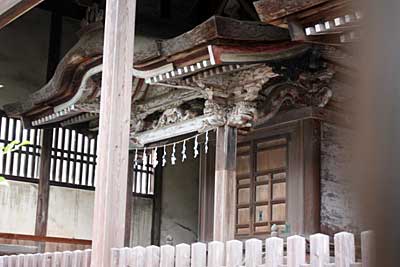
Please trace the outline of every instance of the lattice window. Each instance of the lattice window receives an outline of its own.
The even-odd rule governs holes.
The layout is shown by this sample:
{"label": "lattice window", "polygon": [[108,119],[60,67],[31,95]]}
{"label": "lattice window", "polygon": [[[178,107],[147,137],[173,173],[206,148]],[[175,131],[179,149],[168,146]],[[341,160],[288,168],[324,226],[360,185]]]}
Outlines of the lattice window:
{"label": "lattice window", "polygon": [[236,236],[241,237],[264,235],[270,233],[272,224],[276,224],[283,229],[287,219],[286,202],[286,181],[288,161],[288,146],[286,138],[279,137],[279,138],[264,140],[257,140],[247,143],[238,145],[237,160],[237,213]]}
{"label": "lattice window", "polygon": [[[144,162],[140,160],[137,165],[134,169],[133,182],[133,193],[137,194],[138,195],[154,195],[154,170],[152,164],[151,156],[147,157],[147,162]],[[133,164],[135,163],[130,163]]]}
{"label": "lattice window", "polygon": [[[97,155],[97,138],[90,138],[74,130],[62,128],[54,128],[53,135],[50,170],[50,180],[52,185],[66,186],[94,190],[95,178]],[[17,119],[4,117],[0,117],[0,146],[4,146],[14,140],[22,141],[29,140],[32,144],[22,148],[19,150],[7,155],[0,155],[0,174],[12,179],[37,182],[39,174],[39,168],[42,130],[36,129],[23,129],[21,121]],[[135,194],[142,196],[150,196],[154,195],[154,171],[151,162],[151,156],[150,154],[146,163],[140,161],[134,170],[134,181],[132,191]]]}
{"label": "lattice window", "polygon": [[50,180],[52,181],[67,184],[93,187],[95,180],[96,154],[97,138],[89,138],[86,136],[73,130],[60,128],[53,129],[52,156],[51,161]]}
{"label": "lattice window", "polygon": [[0,175],[7,176],[32,179],[37,179],[38,175],[40,155],[40,140],[42,132],[37,129],[33,129],[27,130],[23,128],[20,120],[4,117],[0,117],[0,146],[5,146],[13,140],[23,141],[24,140],[28,140],[33,144],[20,148],[19,150],[6,155],[0,155]]}

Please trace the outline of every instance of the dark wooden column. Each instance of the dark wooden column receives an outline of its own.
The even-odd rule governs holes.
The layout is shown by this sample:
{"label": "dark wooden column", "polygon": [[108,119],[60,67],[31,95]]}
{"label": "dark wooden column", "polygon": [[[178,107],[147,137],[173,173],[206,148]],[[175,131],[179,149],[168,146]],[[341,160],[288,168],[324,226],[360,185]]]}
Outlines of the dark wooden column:
{"label": "dark wooden column", "polygon": [[128,157],[132,88],[132,65],[134,52],[136,0],[107,0],[104,36],[103,70],[102,75],[98,148],[98,163],[96,171],[96,185],[93,226],[92,267],[109,267],[111,263],[111,248],[123,247],[125,240],[127,191],[128,179]]}
{"label": "dark wooden column", "polygon": [[320,173],[321,169],[320,167],[321,163],[320,158],[321,126],[321,122],[313,119],[307,119],[303,121],[304,168],[304,233],[309,234],[320,232],[320,204],[321,200],[320,187]]}
{"label": "dark wooden column", "polygon": [[35,231],[35,235],[40,236],[46,236],[47,232],[48,211],[49,195],[50,168],[51,157],[51,153],[53,134],[53,129],[45,129],[43,132],[41,148],[40,162],[39,169],[39,176],[38,195],[36,216]]}
{"label": "dark wooden column", "polygon": [[[161,233],[161,223],[162,201],[162,195],[163,173],[163,169],[161,164],[158,164],[154,172],[155,177],[154,182],[154,194],[152,223],[151,238],[151,244],[154,245],[160,245]],[[162,163],[162,154],[158,152],[158,161]]]}
{"label": "dark wooden column", "polygon": [[124,246],[129,248],[130,244],[132,225],[132,216],[133,194],[133,187],[134,165],[134,153],[133,151],[129,151],[128,166],[127,188],[126,207],[125,228],[125,233]]}
{"label": "dark wooden column", "polygon": [[214,200],[214,220],[213,239],[216,241],[223,241],[233,240],[235,231],[236,203],[236,158],[237,136],[237,129],[227,126],[217,128],[216,139],[216,154]]}

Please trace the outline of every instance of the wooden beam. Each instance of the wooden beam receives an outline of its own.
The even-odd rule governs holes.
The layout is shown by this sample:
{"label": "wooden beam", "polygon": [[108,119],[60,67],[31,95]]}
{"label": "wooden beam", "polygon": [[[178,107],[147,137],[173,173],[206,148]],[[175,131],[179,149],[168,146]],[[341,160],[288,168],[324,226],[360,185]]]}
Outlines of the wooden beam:
{"label": "wooden beam", "polygon": [[47,232],[48,211],[50,180],[50,170],[51,156],[51,152],[53,137],[53,129],[44,129],[42,139],[40,161],[39,172],[39,176],[38,195],[36,216],[35,231],[35,235],[40,236],[46,236]]}
{"label": "wooden beam", "polygon": [[132,65],[134,54],[134,45],[136,0],[107,0],[106,5],[106,11],[104,42],[104,51],[102,79],[102,94],[100,106],[100,115],[98,147],[98,162],[96,173],[95,207],[94,206],[92,267],[109,267],[111,263],[111,248],[119,248],[124,246],[125,236],[125,225],[127,190],[129,133],[130,127],[132,84]]}
{"label": "wooden beam", "polygon": [[229,126],[225,126],[217,128],[216,139],[216,152],[215,175],[214,202],[214,215],[213,236],[213,240],[222,242],[234,239],[235,229],[236,207],[236,157],[237,135],[237,129]]}
{"label": "wooden beam", "polygon": [[267,23],[272,21],[292,14],[325,2],[327,2],[330,0],[311,0],[307,1],[301,0],[260,0],[253,3],[259,16],[262,21]]}
{"label": "wooden beam", "polygon": [[45,0],[4,0],[0,1],[0,29],[1,29],[22,15],[40,3],[44,1]]}
{"label": "wooden beam", "polygon": [[29,241],[42,242],[55,243],[68,244],[87,245],[91,245],[91,240],[79,239],[62,238],[58,237],[40,236],[34,235],[16,234],[12,233],[4,233],[0,232],[0,239],[6,239],[22,241]]}

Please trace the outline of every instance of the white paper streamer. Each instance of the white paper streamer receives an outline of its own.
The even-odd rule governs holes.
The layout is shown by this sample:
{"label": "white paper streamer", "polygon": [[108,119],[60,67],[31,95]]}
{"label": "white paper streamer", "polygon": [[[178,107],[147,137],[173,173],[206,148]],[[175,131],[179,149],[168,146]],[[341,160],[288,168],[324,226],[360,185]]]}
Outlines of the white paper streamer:
{"label": "white paper streamer", "polygon": [[198,154],[199,156],[198,145],[198,136],[195,137],[194,148],[194,158],[197,158]]}
{"label": "white paper streamer", "polygon": [[148,163],[148,157],[146,152],[146,148],[144,148],[143,155],[143,159],[142,157],[143,163],[143,168],[145,168],[146,170]]}
{"label": "white paper streamer", "polygon": [[157,149],[159,148],[154,148],[153,151],[152,160],[153,158],[152,162],[153,160],[153,168],[156,168],[157,167],[159,162],[158,160]]}
{"label": "white paper streamer", "polygon": [[173,147],[173,151],[171,157],[171,164],[174,165],[175,165],[176,161],[176,155],[175,157],[176,149],[176,143],[174,143]]}
{"label": "white paper streamer", "polygon": [[182,162],[183,162],[187,159],[186,152],[186,140],[184,140],[182,150]]}
{"label": "white paper streamer", "polygon": [[167,162],[166,157],[166,147],[164,144],[164,151],[162,159],[162,166],[164,167],[165,166]]}
{"label": "white paper streamer", "polygon": [[137,159],[138,161],[138,151],[136,148],[135,152],[134,161],[134,168],[136,168],[138,164]]}
{"label": "white paper streamer", "polygon": [[209,140],[208,135],[208,131],[206,132],[205,141],[205,154],[209,153],[208,152],[208,142]]}

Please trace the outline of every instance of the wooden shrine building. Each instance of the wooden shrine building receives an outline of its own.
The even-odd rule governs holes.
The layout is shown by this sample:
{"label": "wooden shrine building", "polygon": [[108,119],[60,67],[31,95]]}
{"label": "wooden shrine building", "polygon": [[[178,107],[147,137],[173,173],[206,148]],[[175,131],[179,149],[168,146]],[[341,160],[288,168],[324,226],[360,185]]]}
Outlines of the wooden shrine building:
{"label": "wooden shrine building", "polygon": [[[158,244],[232,239],[265,238],[273,231],[283,236],[295,233],[306,235],[318,232],[333,234],[342,230],[359,232],[362,228],[353,212],[344,169],[350,156],[346,148],[351,136],[351,113],[347,105],[353,98],[351,78],[355,73],[353,45],[359,37],[363,13],[348,0],[277,1],[273,0],[201,1],[209,18],[174,37],[160,39],[140,33],[135,41],[134,15],[125,12],[135,12],[134,1],[110,1],[105,12],[97,5],[89,7],[77,42],[59,62],[51,79],[42,87],[22,100],[3,106],[8,118],[20,119],[25,129],[44,129],[37,212],[36,235],[46,236],[50,166],[45,163],[51,152],[45,148],[51,144],[54,129],[67,129],[94,139],[101,132],[97,144],[98,159],[96,181],[84,185],[96,188],[95,212],[93,231],[98,231],[98,237],[94,236],[93,246],[99,251],[107,250],[107,242],[115,245],[122,238],[129,246],[132,218],[139,215],[141,201],[132,199],[132,189],[153,193],[151,222],[143,221],[135,226],[150,229],[149,243]],[[144,171],[152,173],[145,179],[136,175]],[[168,16],[168,6],[163,6],[163,14]],[[119,8],[112,5],[116,2],[123,2]],[[0,14],[0,26],[5,17]]]}

